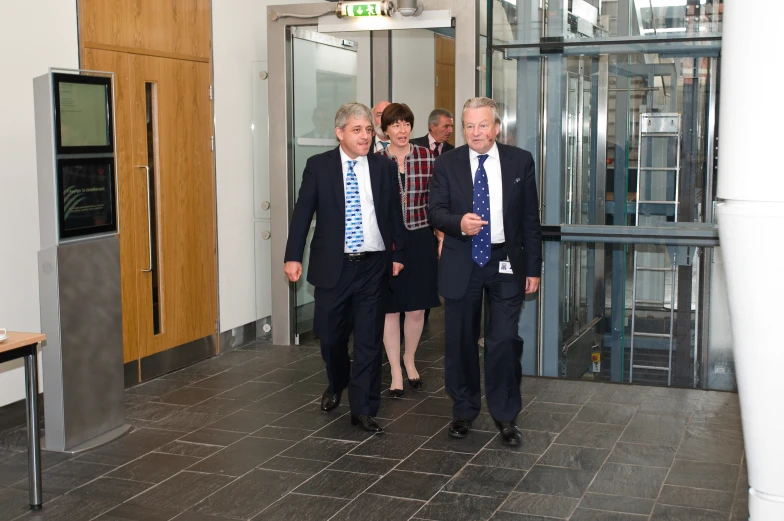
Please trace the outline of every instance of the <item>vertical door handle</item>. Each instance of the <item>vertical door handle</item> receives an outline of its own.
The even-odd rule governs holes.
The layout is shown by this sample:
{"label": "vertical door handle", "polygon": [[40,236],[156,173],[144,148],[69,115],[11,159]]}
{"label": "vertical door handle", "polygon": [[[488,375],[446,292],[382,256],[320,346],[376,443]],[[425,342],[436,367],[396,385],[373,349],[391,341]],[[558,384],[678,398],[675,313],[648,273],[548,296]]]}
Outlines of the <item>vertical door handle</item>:
{"label": "vertical door handle", "polygon": [[142,270],[142,272],[147,273],[152,272],[153,266],[152,236],[151,219],[150,189],[150,167],[147,165],[137,165],[137,168],[144,168],[146,173],[147,202],[148,224],[148,235],[149,257],[149,269]]}

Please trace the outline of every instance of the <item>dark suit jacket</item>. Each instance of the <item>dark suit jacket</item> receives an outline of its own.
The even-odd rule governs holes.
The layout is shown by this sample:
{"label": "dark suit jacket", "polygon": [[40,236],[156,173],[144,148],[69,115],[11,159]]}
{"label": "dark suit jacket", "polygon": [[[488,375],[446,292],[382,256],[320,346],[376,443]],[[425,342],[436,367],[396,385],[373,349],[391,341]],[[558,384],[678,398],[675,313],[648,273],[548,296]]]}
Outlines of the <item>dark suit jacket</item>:
{"label": "dark suit jacket", "polygon": [[[307,281],[316,287],[331,288],[337,284],[343,265],[345,242],[345,193],[340,152],[338,148],[310,157],[306,164],[298,197],[291,220],[284,261],[302,262],[304,247],[314,213],[317,217],[315,230],[312,241]],[[392,261],[403,263],[402,251],[404,247],[405,227],[403,220],[395,163],[384,157],[370,153],[367,158],[377,222],[386,249],[387,265],[391,275]]]}
{"label": "dark suit jacket", "polygon": [[[445,233],[439,271],[439,290],[442,296],[452,299],[461,299],[465,294],[473,265],[471,253],[472,242],[471,237],[462,235],[460,221],[465,214],[473,212],[473,185],[468,146],[463,145],[448,153],[443,154],[436,159],[433,178],[430,184],[429,209],[429,222],[435,228]],[[529,152],[515,147],[499,144],[498,146],[502,177],[505,248],[515,277],[524,291],[526,277],[537,277],[541,276],[542,250],[537,188],[535,178],[533,157]]]}
{"label": "dark suit jacket", "polygon": [[[411,139],[410,142],[416,145],[423,146],[429,150],[430,145],[428,135],[419,138]],[[442,154],[454,149],[455,147],[448,142],[444,142],[442,148]]]}

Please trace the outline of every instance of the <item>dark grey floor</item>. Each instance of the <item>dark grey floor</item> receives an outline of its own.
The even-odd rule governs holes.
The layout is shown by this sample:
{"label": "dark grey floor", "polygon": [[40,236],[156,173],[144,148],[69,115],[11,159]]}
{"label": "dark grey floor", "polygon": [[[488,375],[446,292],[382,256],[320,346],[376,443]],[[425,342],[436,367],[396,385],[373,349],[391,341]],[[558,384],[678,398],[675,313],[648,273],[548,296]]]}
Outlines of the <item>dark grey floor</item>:
{"label": "dark grey floor", "polygon": [[523,388],[525,408],[519,419],[525,443],[516,451],[501,446],[489,415],[483,412],[467,440],[451,440],[445,430],[451,415],[451,402],[443,391],[443,315],[434,311],[417,362],[428,393],[407,392],[403,401],[384,398],[380,413],[387,434],[370,436],[350,426],[346,404],[329,414],[320,413],[317,403],[326,383],[322,360],[316,346],[278,347],[261,343],[241,348],[126,391],[127,419],[137,427],[132,433],[102,448],[76,456],[45,452],[43,480],[45,509],[34,515],[27,510],[25,431],[22,427],[0,433],[0,521],[18,519],[130,521],[313,520],[463,520],[542,521],[551,519],[627,521],[662,520],[739,520],[747,518],[747,482],[737,396],[732,394],[575,381],[524,378]]}

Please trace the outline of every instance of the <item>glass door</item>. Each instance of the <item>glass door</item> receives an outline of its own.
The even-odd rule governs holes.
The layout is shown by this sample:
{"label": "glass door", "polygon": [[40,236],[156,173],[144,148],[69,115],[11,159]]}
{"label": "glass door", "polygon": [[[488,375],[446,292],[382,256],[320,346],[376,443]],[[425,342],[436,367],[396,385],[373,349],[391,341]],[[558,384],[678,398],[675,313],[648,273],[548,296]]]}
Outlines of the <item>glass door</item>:
{"label": "glass door", "polygon": [[[294,202],[299,191],[306,162],[312,156],[335,148],[338,144],[334,130],[335,113],[342,104],[357,100],[357,75],[358,63],[356,42],[300,28],[292,28],[291,49],[292,56],[293,122],[293,134],[290,138],[293,170],[290,174],[293,185]],[[317,216],[315,216],[306,243],[303,261],[303,277],[295,284],[296,340],[312,331],[314,307],[314,287],[305,280],[308,270],[311,240]]]}

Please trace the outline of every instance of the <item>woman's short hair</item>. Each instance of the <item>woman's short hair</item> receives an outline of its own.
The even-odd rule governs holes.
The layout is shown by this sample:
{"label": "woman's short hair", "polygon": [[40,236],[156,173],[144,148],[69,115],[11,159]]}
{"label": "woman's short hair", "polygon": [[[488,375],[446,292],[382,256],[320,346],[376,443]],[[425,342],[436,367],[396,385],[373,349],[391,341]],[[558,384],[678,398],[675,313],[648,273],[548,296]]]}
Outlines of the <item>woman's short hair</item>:
{"label": "woman's short hair", "polygon": [[487,107],[491,107],[495,124],[501,124],[501,120],[496,102],[490,98],[484,97],[474,97],[466,101],[463,107],[461,117],[461,123],[464,128],[465,124],[464,122],[465,116],[466,109],[473,109]]}
{"label": "woman's short hair", "polygon": [[409,123],[413,130],[414,122],[414,115],[410,108],[406,104],[398,103],[392,103],[385,108],[381,116],[381,130],[386,133],[387,127],[398,121],[404,121]]}
{"label": "woman's short hair", "polygon": [[362,103],[351,102],[353,103],[346,103],[339,108],[335,116],[335,127],[343,130],[350,118],[354,117],[358,119],[367,119],[372,125],[373,118],[370,109]]}

